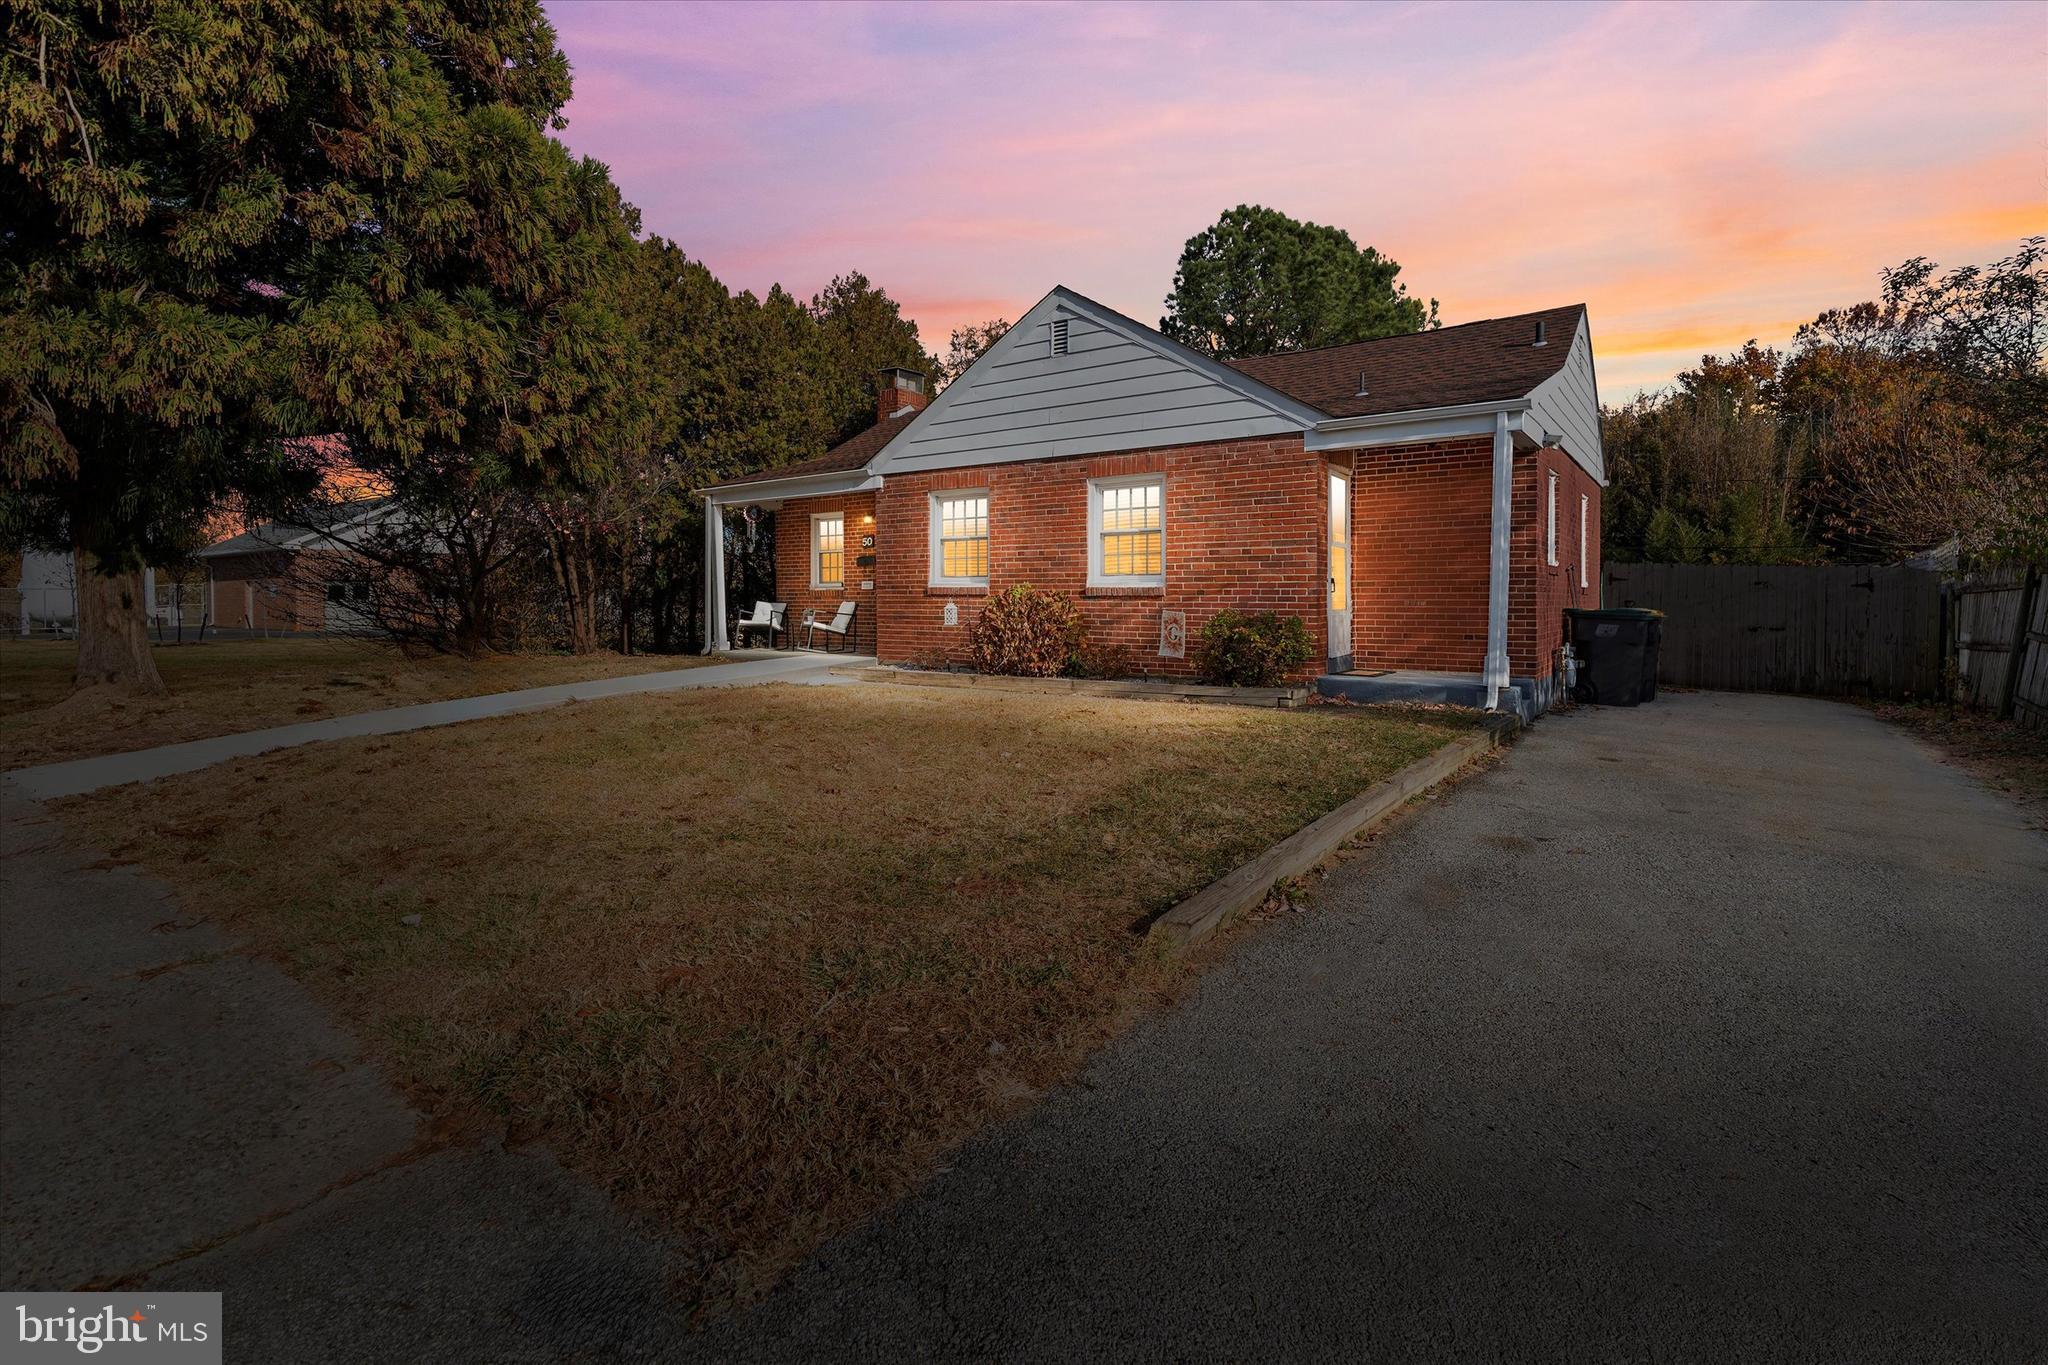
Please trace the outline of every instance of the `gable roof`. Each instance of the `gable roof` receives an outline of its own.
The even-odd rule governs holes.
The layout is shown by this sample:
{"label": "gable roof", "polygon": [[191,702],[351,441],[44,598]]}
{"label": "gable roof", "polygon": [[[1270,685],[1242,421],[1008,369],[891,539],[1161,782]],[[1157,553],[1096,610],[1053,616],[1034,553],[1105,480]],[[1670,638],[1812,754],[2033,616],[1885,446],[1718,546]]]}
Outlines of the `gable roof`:
{"label": "gable roof", "polygon": [[313,540],[375,520],[397,510],[395,498],[385,496],[345,501],[324,508],[310,509],[302,521],[273,521],[260,523],[247,531],[208,546],[198,552],[196,558],[217,558],[250,553],[294,550]]}
{"label": "gable roof", "polygon": [[833,447],[821,455],[788,464],[750,472],[707,487],[711,490],[814,475],[851,471],[862,468],[907,426],[916,414],[912,412],[899,412]]}
{"label": "gable roof", "polygon": [[[1577,304],[1537,312],[1311,350],[1229,360],[1227,365],[1333,417],[1365,416],[1510,400],[1526,396],[1564,367],[1585,306]],[[1532,345],[1538,321],[1545,323],[1546,346]],[[1362,376],[1366,393],[1359,395]]]}

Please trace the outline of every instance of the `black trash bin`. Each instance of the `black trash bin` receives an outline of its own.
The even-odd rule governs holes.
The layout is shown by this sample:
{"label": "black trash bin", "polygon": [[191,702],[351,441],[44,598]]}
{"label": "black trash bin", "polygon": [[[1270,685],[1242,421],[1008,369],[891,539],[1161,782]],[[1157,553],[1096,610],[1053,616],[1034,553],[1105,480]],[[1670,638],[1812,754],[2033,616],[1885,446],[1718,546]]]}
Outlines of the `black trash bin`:
{"label": "black trash bin", "polygon": [[1577,681],[1572,694],[1575,700],[1602,705],[1633,706],[1654,698],[1658,647],[1661,642],[1662,613],[1643,608],[1573,609],[1566,609],[1571,641],[1578,663]]}
{"label": "black trash bin", "polygon": [[1664,615],[1660,612],[1652,611],[1644,650],[1643,667],[1643,701],[1653,701],[1657,694],[1657,679]]}

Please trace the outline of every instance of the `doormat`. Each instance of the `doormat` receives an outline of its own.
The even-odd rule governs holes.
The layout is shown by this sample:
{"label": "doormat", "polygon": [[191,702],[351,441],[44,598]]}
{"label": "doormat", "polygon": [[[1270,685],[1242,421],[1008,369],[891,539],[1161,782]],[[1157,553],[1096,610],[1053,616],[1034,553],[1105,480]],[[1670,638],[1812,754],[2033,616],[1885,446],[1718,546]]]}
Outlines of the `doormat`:
{"label": "doormat", "polygon": [[1338,676],[1376,677],[1389,675],[1393,670],[1385,669],[1353,668],[1342,671]]}

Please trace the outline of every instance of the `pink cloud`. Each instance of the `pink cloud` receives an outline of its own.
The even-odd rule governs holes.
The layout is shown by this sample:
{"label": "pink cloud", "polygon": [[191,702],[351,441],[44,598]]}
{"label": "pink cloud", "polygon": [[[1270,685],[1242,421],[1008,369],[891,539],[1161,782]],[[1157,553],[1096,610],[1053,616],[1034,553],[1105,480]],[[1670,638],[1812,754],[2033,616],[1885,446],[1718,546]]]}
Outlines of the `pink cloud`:
{"label": "pink cloud", "polygon": [[1920,253],[1957,262],[2001,255],[2022,231],[2048,229],[2043,177],[2042,22],[2035,6],[1030,6],[774,5],[669,7],[577,4],[550,8],[577,74],[567,142],[608,162],[652,230],[674,238],[737,287],[815,290],[834,274],[860,268],[901,299],[935,349],[957,323],[1016,313],[1061,282],[1147,321],[1157,320],[1182,241],[1235,202],[1259,202],[1344,228],[1402,262],[1411,290],[1440,299],[1449,322],[1583,298],[1593,309],[1607,395],[1662,381],[1705,349],[1786,339],[1799,318],[1872,293],[1878,268]]}

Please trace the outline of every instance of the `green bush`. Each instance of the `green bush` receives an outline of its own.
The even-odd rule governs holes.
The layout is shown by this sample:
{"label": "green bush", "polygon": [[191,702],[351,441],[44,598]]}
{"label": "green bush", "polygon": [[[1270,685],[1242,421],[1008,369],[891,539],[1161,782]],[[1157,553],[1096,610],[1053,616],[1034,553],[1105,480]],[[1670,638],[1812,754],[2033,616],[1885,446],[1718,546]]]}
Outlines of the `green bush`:
{"label": "green bush", "polygon": [[968,648],[973,664],[980,672],[1010,676],[1058,677],[1080,648],[1085,626],[1074,600],[1062,593],[1038,590],[1021,583],[989,597],[969,633]]}
{"label": "green bush", "polygon": [[1200,633],[1195,665],[1206,682],[1234,686],[1275,686],[1312,657],[1315,642],[1298,616],[1281,617],[1273,612],[1250,613],[1227,609],[1211,617]]}

